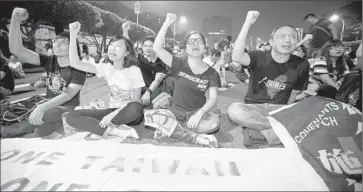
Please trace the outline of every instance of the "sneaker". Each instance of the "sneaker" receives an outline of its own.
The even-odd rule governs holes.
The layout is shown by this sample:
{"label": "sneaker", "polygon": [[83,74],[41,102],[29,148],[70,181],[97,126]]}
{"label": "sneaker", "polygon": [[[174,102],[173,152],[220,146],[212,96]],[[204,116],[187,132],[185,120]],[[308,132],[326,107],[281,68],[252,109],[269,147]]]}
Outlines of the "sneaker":
{"label": "sneaker", "polygon": [[198,135],[197,135],[196,139],[196,143],[199,144],[206,146],[208,146],[213,148],[217,148],[219,144],[215,136],[214,135],[200,134]]}
{"label": "sneaker", "polygon": [[126,125],[118,125],[116,129],[120,130],[118,131],[118,135],[117,136],[121,138],[126,138],[124,139],[131,137],[129,138],[139,139],[139,136],[134,128],[131,127]]}

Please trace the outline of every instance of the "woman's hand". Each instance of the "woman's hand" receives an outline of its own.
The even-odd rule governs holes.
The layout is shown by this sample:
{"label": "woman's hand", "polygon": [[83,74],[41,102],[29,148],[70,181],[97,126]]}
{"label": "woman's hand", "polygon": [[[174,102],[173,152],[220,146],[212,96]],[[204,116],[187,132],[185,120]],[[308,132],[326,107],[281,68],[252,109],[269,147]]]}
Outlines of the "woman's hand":
{"label": "woman's hand", "polygon": [[118,110],[116,110],[112,112],[104,117],[103,118],[99,124],[102,128],[107,128],[111,122],[114,117],[118,114]]}
{"label": "woman's hand", "polygon": [[197,127],[200,122],[201,118],[202,120],[203,114],[204,113],[202,113],[198,111],[198,112],[193,115],[188,121],[187,124],[188,128],[193,129]]}

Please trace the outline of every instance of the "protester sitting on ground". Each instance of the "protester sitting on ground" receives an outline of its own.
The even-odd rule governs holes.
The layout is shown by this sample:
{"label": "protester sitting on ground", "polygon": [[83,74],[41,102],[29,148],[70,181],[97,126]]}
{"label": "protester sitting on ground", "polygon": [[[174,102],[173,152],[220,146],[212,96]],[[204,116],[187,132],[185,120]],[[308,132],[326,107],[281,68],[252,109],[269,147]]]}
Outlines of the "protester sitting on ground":
{"label": "protester sitting on ground", "polygon": [[[143,55],[139,53],[137,57],[138,59],[138,66],[140,69],[146,86],[142,88],[141,95],[142,93],[141,102],[143,106],[148,107],[157,96],[162,92],[164,87],[163,83],[163,79],[166,77],[167,71],[165,64],[161,60],[155,53],[153,49],[154,41],[154,37],[147,37],[142,41],[142,45]],[[131,24],[128,22],[126,22],[122,25],[124,37],[128,37],[128,31],[130,30]]]}
{"label": "protester sitting on ground", "polygon": [[4,59],[2,54],[2,50],[0,48],[0,100],[2,100],[7,96],[12,94],[14,90],[15,86],[14,83],[14,79],[13,74],[5,59]]}
{"label": "protester sitting on ground", "polygon": [[[339,89],[341,83],[343,79],[343,75],[348,74],[350,69],[354,67],[353,63],[348,57],[344,55],[345,51],[345,48],[343,44],[340,40],[328,40],[321,49],[315,52],[316,54],[315,58],[309,60],[310,64],[310,74],[308,90],[315,92],[321,92],[320,96],[335,98],[336,93]],[[301,96],[300,94],[297,99],[300,100],[308,95],[304,92]]]}
{"label": "protester sitting on ground", "polygon": [[265,51],[265,44],[261,43],[258,47],[258,50],[263,51]]}
{"label": "protester sitting on ground", "polygon": [[308,59],[312,58],[312,54],[315,50],[319,50],[328,40],[334,39],[338,39],[339,37],[338,30],[334,24],[335,23],[333,23],[327,19],[322,18],[318,18],[315,14],[311,13],[310,13],[305,16],[303,20],[310,24],[308,34],[312,34],[313,36],[311,40],[309,42],[309,46],[307,50],[307,59]]}
{"label": "protester sitting on ground", "polygon": [[[163,45],[168,28],[177,20],[177,16],[168,12],[166,19],[156,37],[153,48],[157,55],[167,66],[171,67],[171,72],[176,78],[172,100],[172,105],[170,111],[175,115],[178,125],[171,135],[171,137],[194,143],[198,143],[209,146],[217,146],[218,144],[214,135],[205,135],[217,132],[219,128],[219,115],[215,114],[213,109],[216,105],[218,95],[217,91],[220,81],[218,73],[211,67],[202,61],[202,57],[206,46],[206,41],[203,35],[198,32],[190,32],[185,39],[187,57],[183,58],[176,57],[166,51]],[[208,101],[205,95],[208,94]]]}
{"label": "protester sitting on ground", "polygon": [[[244,53],[246,42],[247,34],[251,25],[255,22],[259,15],[259,11],[249,11],[240,33],[236,41],[232,56],[233,64],[240,68],[242,65],[249,66],[252,72],[250,81],[246,95],[244,99],[244,103],[238,102],[231,104],[228,108],[228,115],[232,122],[237,123],[244,128],[250,128],[244,130],[244,137],[245,145],[251,145],[251,139],[266,139],[270,145],[275,144],[281,144],[280,140],[274,132],[267,118],[269,112],[278,109],[287,104],[292,104],[295,100],[296,94],[307,89],[309,74],[309,65],[307,60],[291,55],[295,49],[298,42],[298,34],[295,28],[289,25],[285,25],[275,28],[272,33],[269,41],[272,46],[271,52],[263,51],[252,51],[248,53]],[[257,130],[256,138],[252,138],[246,132],[253,130]]]}
{"label": "protester sitting on ground", "polygon": [[272,47],[271,47],[270,43],[266,43],[264,49],[266,51],[271,51]]}
{"label": "protester sitting on ground", "polygon": [[84,50],[83,49],[82,56],[82,61],[86,63],[96,64],[95,59],[93,57],[89,55],[88,49]]}
{"label": "protester sitting on ground", "polygon": [[27,77],[26,76],[22,67],[22,64],[18,61],[14,55],[12,55],[11,54],[10,59],[8,64],[11,69],[13,72],[14,78],[18,79],[23,78]]}
{"label": "protester sitting on ground", "polygon": [[116,36],[112,38],[107,49],[109,59],[103,65],[82,62],[73,51],[76,50],[76,39],[81,27],[80,22],[74,22],[69,25],[70,33],[71,37],[70,42],[70,56],[71,66],[75,68],[86,72],[95,74],[99,77],[105,77],[110,90],[110,97],[108,109],[85,109],[75,110],[67,114],[66,120],[69,125],[77,129],[88,131],[97,135],[107,138],[108,135],[116,136],[124,139],[128,137],[134,138],[138,138],[136,131],[131,126],[140,124],[143,120],[143,109],[140,103],[141,88],[145,86],[140,69],[137,66],[137,60],[132,43],[126,38],[122,36]]}
{"label": "protester sitting on ground", "polygon": [[[220,77],[221,81],[221,85],[226,85],[226,79],[225,75],[226,73],[224,65],[224,61],[222,57],[221,59],[221,53],[220,51],[216,49],[212,49],[211,52],[210,56],[207,57],[203,59],[203,62],[207,63],[210,66],[216,70]],[[222,69],[222,74],[221,71],[221,67]],[[220,88],[222,88],[221,86]]]}
{"label": "protester sitting on ground", "polygon": [[231,62],[231,57],[232,51],[231,46],[231,42],[226,39],[222,39],[218,42],[217,47],[217,48],[220,52],[221,50],[221,58],[222,62],[220,65],[220,69],[216,71],[220,74],[221,84],[221,85],[218,89],[218,90],[223,91],[227,90],[226,88],[227,84],[226,77],[226,66],[230,66],[229,65]]}
{"label": "protester sitting on ground", "polygon": [[108,60],[108,57],[107,52],[104,52],[102,55],[102,57],[99,62],[99,63],[103,63]]}
{"label": "protester sitting on ground", "polygon": [[[63,112],[70,111],[76,106],[80,105],[80,91],[86,80],[86,73],[82,72],[71,67],[69,59],[69,33],[65,32],[62,33],[52,40],[53,44],[54,52],[53,56],[40,55],[23,47],[20,28],[21,23],[29,17],[27,10],[22,8],[15,8],[12,15],[9,32],[10,36],[9,40],[10,50],[22,63],[27,63],[44,67],[48,76],[46,86],[47,84],[46,95],[47,101],[37,106],[31,113],[29,119],[29,124],[23,126],[30,126],[28,130],[33,130],[37,128],[39,136],[49,136],[54,132],[63,133],[62,114]],[[73,53],[80,58],[80,52],[76,48]]]}

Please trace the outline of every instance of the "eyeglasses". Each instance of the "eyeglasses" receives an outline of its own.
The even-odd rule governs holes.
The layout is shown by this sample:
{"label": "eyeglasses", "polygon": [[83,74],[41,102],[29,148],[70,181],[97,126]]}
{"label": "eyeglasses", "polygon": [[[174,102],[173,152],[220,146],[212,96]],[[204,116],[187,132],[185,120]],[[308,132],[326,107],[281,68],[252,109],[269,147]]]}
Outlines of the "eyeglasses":
{"label": "eyeglasses", "polygon": [[290,35],[286,34],[279,34],[274,36],[279,39],[286,39],[284,38],[288,37],[293,40],[297,40],[298,39],[298,35],[296,34],[288,34]]}
{"label": "eyeglasses", "polygon": [[152,49],[154,47],[151,45],[143,45],[144,48],[147,48]]}
{"label": "eyeglasses", "polygon": [[345,47],[341,46],[335,46],[337,47],[334,46],[330,48],[336,50],[341,51],[345,50]]}
{"label": "eyeglasses", "polygon": [[195,42],[198,44],[202,44],[205,42],[200,38],[196,39],[190,39],[187,41],[187,45],[188,44],[190,45],[195,44]]}
{"label": "eyeglasses", "polygon": [[52,44],[55,45],[59,43],[62,45],[68,45],[69,43],[68,39],[66,38],[56,38],[52,40]]}

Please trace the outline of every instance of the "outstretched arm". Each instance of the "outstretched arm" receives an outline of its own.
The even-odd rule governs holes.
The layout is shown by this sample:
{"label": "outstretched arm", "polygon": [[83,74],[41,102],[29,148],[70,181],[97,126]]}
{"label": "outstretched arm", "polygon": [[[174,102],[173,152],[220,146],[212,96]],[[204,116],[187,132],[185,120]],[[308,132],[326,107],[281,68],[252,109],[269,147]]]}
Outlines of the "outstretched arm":
{"label": "outstretched arm", "polygon": [[69,52],[70,66],[74,68],[85,72],[97,74],[97,70],[95,64],[82,62],[79,58],[77,48],[77,35],[80,30],[81,26],[82,25],[78,22],[76,22],[69,24],[70,36]]}
{"label": "outstretched arm", "polygon": [[166,19],[158,33],[154,42],[153,48],[158,57],[168,66],[171,67],[172,63],[172,54],[171,54],[166,50],[165,49],[163,45],[167,31],[170,25],[176,21],[177,20],[177,16],[175,14],[169,13],[168,13],[166,17]]}
{"label": "outstretched arm", "polygon": [[339,33],[337,28],[333,23],[328,26],[328,27],[330,30],[332,34],[334,40],[335,39],[339,39]]}
{"label": "outstretched arm", "polygon": [[128,21],[127,21],[122,24],[123,36],[127,38],[127,39],[131,41],[131,40],[129,36],[129,31],[131,27],[131,23]]}
{"label": "outstretched arm", "polygon": [[249,11],[246,18],[245,23],[244,23],[240,32],[235,42],[234,48],[232,54],[232,63],[236,66],[237,70],[240,70],[241,66],[241,64],[247,66],[250,64],[250,58],[248,54],[249,53],[245,53],[245,47],[247,35],[250,27],[255,22],[259,15],[259,11]]}
{"label": "outstretched arm", "polygon": [[306,42],[312,39],[313,35],[311,34],[306,34],[304,38],[299,42],[298,43],[296,46],[296,48],[300,47],[302,45]]}
{"label": "outstretched arm", "polygon": [[22,63],[27,63],[36,65],[40,65],[40,59],[38,54],[34,52],[23,47],[23,45],[20,28],[21,22],[25,21],[29,16],[29,15],[26,9],[20,8],[16,8],[13,10],[12,17],[10,22],[9,35],[9,49],[12,54],[16,56],[18,60]]}

